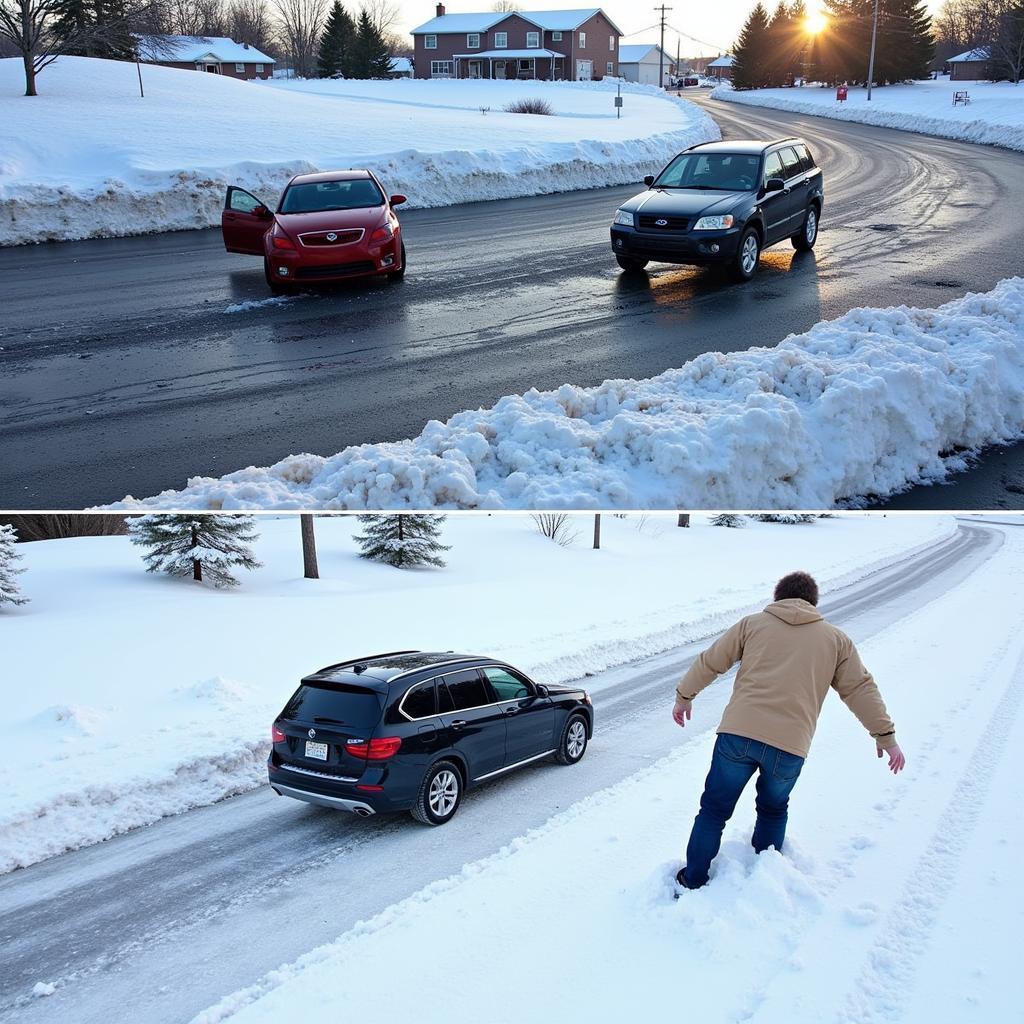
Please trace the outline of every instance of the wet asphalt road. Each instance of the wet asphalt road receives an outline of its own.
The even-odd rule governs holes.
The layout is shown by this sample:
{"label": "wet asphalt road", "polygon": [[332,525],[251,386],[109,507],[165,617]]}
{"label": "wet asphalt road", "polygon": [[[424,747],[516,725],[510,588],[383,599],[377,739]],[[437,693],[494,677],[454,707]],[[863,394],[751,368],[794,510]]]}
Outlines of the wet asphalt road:
{"label": "wet asphalt road", "polygon": [[[0,249],[0,508],[79,508],[183,485],[191,475],[218,475],[251,464],[265,465],[294,452],[332,453],[349,444],[414,436],[427,422],[528,389],[655,374],[708,350],[733,350],[771,343],[861,305],[935,305],[1024,271],[1018,228],[1024,217],[1024,155],[900,132],[703,100],[728,137],[800,134],[809,138],[826,173],[826,210],[816,253],[797,256],[787,243],[767,252],[758,279],[743,287],[699,269],[660,267],[639,282],[620,277],[606,239],[611,212],[635,186],[404,213],[411,271],[402,285],[352,283],[280,305],[228,312],[236,304],[268,298],[259,259],[225,254],[218,230]],[[890,504],[918,508],[1018,508],[1024,505],[1024,445],[991,453],[952,486],[916,489]]]}
{"label": "wet asphalt road", "polygon": [[[432,882],[459,872],[464,864],[489,855],[572,804],[627,777],[683,744],[691,744],[716,727],[732,686],[728,678],[705,691],[693,721],[682,734],[667,714],[673,686],[707,641],[592,676],[586,681],[595,705],[595,736],[585,759],[569,770],[543,761],[469,792],[456,819],[442,829],[422,828],[404,814],[363,819],[275,797],[268,786],[0,877],[0,1023],[5,1024],[108,1024],[126,1006],[133,1024],[180,1024],[227,993],[252,983],[263,973],[293,959]],[[826,595],[821,609],[860,644],[954,588],[999,551],[1005,534],[1002,527],[965,523],[952,537]],[[33,1000],[31,989],[40,980],[58,985],[55,995]]]}

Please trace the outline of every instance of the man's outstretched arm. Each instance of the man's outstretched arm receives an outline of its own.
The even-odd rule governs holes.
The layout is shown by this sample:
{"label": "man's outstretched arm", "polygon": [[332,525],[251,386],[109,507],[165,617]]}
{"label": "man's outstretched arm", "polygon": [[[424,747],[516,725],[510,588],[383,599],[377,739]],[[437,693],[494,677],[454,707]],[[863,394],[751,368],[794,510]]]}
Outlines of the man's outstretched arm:
{"label": "man's outstretched arm", "polygon": [[744,619],[739,621],[709,647],[698,657],[676,687],[676,698],[672,714],[677,724],[684,727],[691,715],[692,701],[697,694],[722,674],[727,671],[743,656]]}

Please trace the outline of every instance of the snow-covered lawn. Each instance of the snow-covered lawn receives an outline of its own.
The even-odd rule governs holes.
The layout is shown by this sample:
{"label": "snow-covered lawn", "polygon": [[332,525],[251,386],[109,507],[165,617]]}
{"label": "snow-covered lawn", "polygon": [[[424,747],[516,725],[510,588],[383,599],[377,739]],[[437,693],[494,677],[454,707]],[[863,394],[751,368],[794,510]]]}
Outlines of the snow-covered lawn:
{"label": "snow-covered lawn", "polygon": [[403,571],[360,559],[351,538],[360,528],[352,516],[316,519],[322,580],[303,580],[298,518],[260,517],[256,555],[266,564],[229,593],[145,573],[140,550],[122,536],[20,544],[27,572],[19,579],[30,604],[0,615],[0,648],[3,652],[5,759],[19,768],[0,787],[0,873],[265,783],[268,726],[303,674],[344,658],[409,647],[464,650],[507,658],[544,682],[564,681],[673,648],[721,629],[735,613],[763,606],[777,577],[799,566],[815,572],[828,589],[950,535],[956,524],[944,517],[850,515],[801,527],[751,523],[743,530],[714,529],[698,516],[689,530],[675,527],[675,516],[603,518],[603,550],[590,548],[591,516],[579,517],[579,542],[565,549],[540,536],[524,515],[456,515],[443,526],[450,564],[445,570]]}
{"label": "snow-covered lawn", "polygon": [[[897,720],[909,759],[906,773],[893,778],[856,721],[835,698],[828,699],[809,759],[793,794],[786,852],[752,853],[753,785],[738,806],[709,886],[672,900],[672,884],[708,767],[714,734],[684,739],[675,753],[614,787],[589,798],[454,877],[439,881],[196,1017],[194,1024],[261,1024],[288,1019],[333,1019],[372,997],[374,1013],[385,1019],[503,1024],[531,1021],[695,1020],[705,1024],[821,1022],[989,1023],[1020,1018],[1017,937],[1024,922],[1019,862],[1024,826],[1018,807],[1024,793],[1016,755],[1024,741],[1024,637],[1019,620],[1024,598],[1024,536],[1008,529],[1000,556],[944,596],[891,626],[861,648]],[[445,996],[435,997],[440,971]]]}
{"label": "snow-covered lawn", "polygon": [[[0,58],[0,244],[202,227],[218,223],[226,184],[240,184],[273,203],[291,174],[368,165],[392,192],[406,193],[412,206],[441,206],[468,201],[530,195],[638,181],[687,145],[719,137],[717,125],[697,107],[644,86],[624,84],[624,115],[616,120],[613,83],[476,82],[447,80],[254,82],[155,66],[143,67],[146,97],[140,98],[134,64],[67,56],[42,72],[38,99],[23,98],[20,61]],[[547,99],[556,116],[510,114],[503,107],[525,96]]]}
{"label": "snow-covered lawn", "polygon": [[[870,103],[866,98],[866,88],[850,87],[846,102],[837,102],[834,89],[815,86],[737,91],[726,85],[717,88],[712,94],[712,98],[736,103],[767,107],[923,133],[958,140],[1024,150],[1024,85],[978,81],[952,82],[947,78],[874,88]],[[970,105],[952,105],[954,90],[969,92]]]}
{"label": "snow-covered lawn", "polygon": [[415,440],[350,447],[333,456],[293,455],[268,468],[249,467],[218,478],[195,477],[184,488],[139,501],[129,496],[114,507],[136,509],[469,507],[574,508],[820,509],[872,495],[887,495],[919,482],[934,482],[965,466],[962,451],[1024,435],[1024,278],[1011,278],[986,294],[970,294],[937,308],[856,309],[772,347],[702,355],[681,367],[646,380],[611,380],[591,389],[565,384],[557,390],[505,397],[491,408],[459,413],[444,424],[432,420]]}

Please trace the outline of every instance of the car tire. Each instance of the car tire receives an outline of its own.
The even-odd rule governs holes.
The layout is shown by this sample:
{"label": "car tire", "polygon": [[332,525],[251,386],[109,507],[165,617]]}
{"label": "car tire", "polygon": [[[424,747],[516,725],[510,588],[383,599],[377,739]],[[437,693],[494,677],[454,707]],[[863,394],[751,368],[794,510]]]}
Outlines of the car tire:
{"label": "car tire", "polygon": [[809,251],[813,249],[818,235],[819,223],[818,211],[816,205],[811,204],[808,208],[800,231],[793,235],[791,239],[794,248],[798,251]]}
{"label": "car tire", "polygon": [[291,286],[280,283],[273,279],[270,270],[269,262],[265,256],[264,261],[264,268],[265,278],[269,289],[274,296],[283,296],[292,294],[293,290]]}
{"label": "car tire", "polygon": [[738,245],[736,254],[730,265],[730,275],[735,281],[745,282],[752,279],[758,268],[761,250],[761,240],[755,228],[749,227],[742,234]]}
{"label": "car tire", "polygon": [[401,263],[400,268],[387,274],[388,280],[394,282],[400,281],[404,278],[406,269],[406,249],[403,241],[401,245]]}
{"label": "car tire", "polygon": [[461,802],[463,790],[463,777],[458,767],[454,762],[443,760],[432,765],[425,775],[415,802],[409,811],[416,820],[428,825],[437,826],[445,824],[453,818]]}
{"label": "car tire", "polygon": [[573,714],[568,718],[555,754],[555,758],[560,764],[571,765],[580,761],[586,752],[588,741],[588,730],[585,718],[579,714]]}
{"label": "car tire", "polygon": [[616,255],[616,259],[618,264],[623,271],[630,272],[638,272],[643,271],[647,266],[650,260],[629,257],[620,255]]}

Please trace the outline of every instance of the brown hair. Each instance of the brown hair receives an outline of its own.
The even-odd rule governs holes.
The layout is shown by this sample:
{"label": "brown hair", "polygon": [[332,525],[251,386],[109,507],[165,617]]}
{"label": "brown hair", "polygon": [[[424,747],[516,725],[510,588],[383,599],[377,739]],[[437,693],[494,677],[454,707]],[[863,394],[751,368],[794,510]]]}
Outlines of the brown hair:
{"label": "brown hair", "polygon": [[776,585],[773,598],[777,601],[788,599],[801,599],[813,605],[817,605],[819,594],[817,583],[811,575],[802,571],[798,571],[789,574],[780,579]]}

